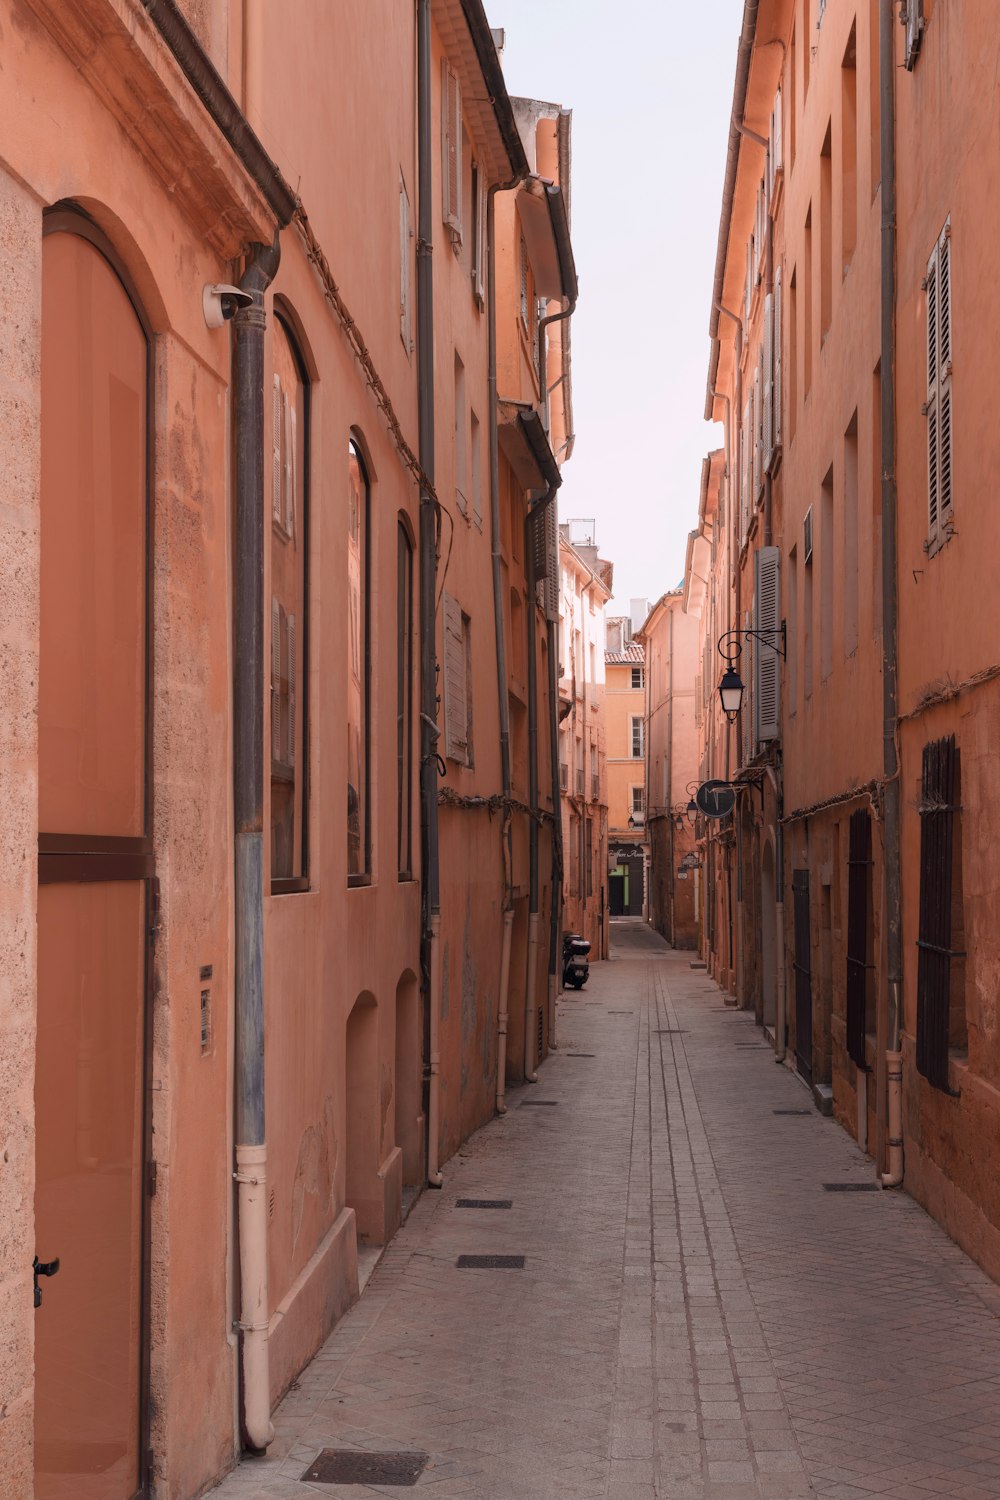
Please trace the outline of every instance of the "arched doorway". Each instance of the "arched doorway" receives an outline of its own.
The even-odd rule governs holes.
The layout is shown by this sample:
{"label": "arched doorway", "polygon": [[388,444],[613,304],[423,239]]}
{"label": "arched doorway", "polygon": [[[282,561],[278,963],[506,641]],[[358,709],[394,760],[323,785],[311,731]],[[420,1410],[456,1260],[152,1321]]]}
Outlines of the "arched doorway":
{"label": "arched doorway", "polygon": [[424,1119],[422,1105],[422,1042],[419,987],[414,975],[408,972],[400,979],[396,992],[394,1092],[395,1096],[395,1143],[402,1153],[402,1181],[404,1190],[417,1188],[423,1179]]}
{"label": "arched doorway", "polygon": [[39,822],[35,1189],[37,1276],[35,1336],[35,1500],[124,1500],[146,1491],[145,1249],[148,1239],[144,1167],[148,1137],[146,1083],[153,883],[150,728],[150,424],[151,344],[148,327],[109,243],[83,214],[62,210],[46,215],[42,262],[40,635],[38,777]]}
{"label": "arched doorway", "polygon": [[379,1156],[379,1127],[377,1073],[377,1007],[374,996],[364,991],[358,998],[347,1021],[345,1055],[346,1077],[346,1177],[345,1196],[347,1206],[356,1210],[358,1242],[380,1238],[382,1223],[382,1191],[378,1176]]}
{"label": "arched doorway", "polygon": [[777,952],[775,870],[772,844],[769,839],[764,842],[761,861],[761,941],[763,1024],[773,1029],[776,1022]]}

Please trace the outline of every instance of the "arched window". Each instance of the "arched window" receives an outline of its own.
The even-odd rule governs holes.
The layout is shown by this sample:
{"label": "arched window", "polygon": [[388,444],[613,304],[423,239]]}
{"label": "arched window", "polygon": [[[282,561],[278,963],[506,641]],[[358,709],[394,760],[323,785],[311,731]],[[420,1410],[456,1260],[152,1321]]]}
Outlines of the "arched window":
{"label": "arched window", "polygon": [[369,785],[370,757],[370,656],[369,601],[370,557],[369,553],[370,483],[367,468],[358,444],[351,438],[348,451],[348,673],[347,696],[347,847],[349,884],[364,884],[370,879],[371,831]]}
{"label": "arched window", "polygon": [[413,546],[406,523],[400,518],[397,535],[397,824],[398,828],[397,869],[400,880],[412,877],[413,675]]}
{"label": "arched window", "polygon": [[307,786],[308,764],[307,670],[308,568],[308,388],[303,365],[288,328],[279,313],[272,324],[271,440],[272,444],[271,495],[270,729],[271,751],[271,887],[273,895],[308,889]]}

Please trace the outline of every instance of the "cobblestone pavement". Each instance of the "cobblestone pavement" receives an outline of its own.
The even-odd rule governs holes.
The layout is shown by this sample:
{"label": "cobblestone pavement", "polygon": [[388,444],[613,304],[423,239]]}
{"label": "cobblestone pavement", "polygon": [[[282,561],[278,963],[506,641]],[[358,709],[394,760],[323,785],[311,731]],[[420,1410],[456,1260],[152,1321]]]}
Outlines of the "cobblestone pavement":
{"label": "cobblestone pavement", "polygon": [[[640,924],[615,924],[615,957],[594,969],[587,989],[560,1003],[559,1051],[542,1067],[538,1084],[510,1095],[508,1114],[481,1131],[446,1169],[443,1191],[424,1194],[374,1274],[367,1290],[281,1405],[268,1458],[245,1461],[215,1493],[218,1500],[399,1494],[398,1487],[302,1483],[302,1475],[323,1447],[420,1452],[429,1456],[417,1486],[435,1500],[721,1500],[946,1496],[958,1500],[1000,1496],[1000,1292],[902,1193],[828,1191],[823,1184],[871,1184],[872,1167],[835,1123],[818,1115],[795,1077],[777,1065],[749,1016],[726,1008],[714,984]],[[525,1269],[457,1269],[462,1253],[525,1255]],[[459,1208],[458,1197],[512,1199],[510,1210]]]}

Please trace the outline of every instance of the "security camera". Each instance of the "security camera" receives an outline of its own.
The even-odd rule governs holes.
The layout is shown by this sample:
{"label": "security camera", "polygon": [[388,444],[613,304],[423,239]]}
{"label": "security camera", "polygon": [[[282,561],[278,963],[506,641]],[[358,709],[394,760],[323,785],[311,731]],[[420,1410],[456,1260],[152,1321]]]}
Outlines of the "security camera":
{"label": "security camera", "polygon": [[233,318],[239,309],[250,306],[253,300],[252,295],[233,285],[221,284],[206,284],[203,291],[203,310],[206,323],[209,328],[217,328]]}

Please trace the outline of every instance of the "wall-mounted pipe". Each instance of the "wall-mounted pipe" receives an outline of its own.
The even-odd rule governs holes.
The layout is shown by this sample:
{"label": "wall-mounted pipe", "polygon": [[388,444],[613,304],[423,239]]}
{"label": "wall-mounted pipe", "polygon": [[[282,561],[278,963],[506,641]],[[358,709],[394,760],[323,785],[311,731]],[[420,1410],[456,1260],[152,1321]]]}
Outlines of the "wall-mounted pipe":
{"label": "wall-mounted pipe", "polygon": [[881,519],[882,545],[884,846],[887,975],[888,983],[886,1036],[887,1097],[889,1169],[881,1179],[886,1187],[900,1184],[903,1176],[901,1035],[902,1027],[902,979],[900,785],[896,743],[898,723],[898,637],[895,416],[896,218],[894,81],[895,67],[894,0],[881,0],[880,15],[881,290]]}
{"label": "wall-mounted pipe", "polygon": [[[440,889],[438,813],[436,602],[437,574],[437,526],[436,503],[427,486],[421,484],[419,513],[420,599],[420,778],[422,850],[422,972],[424,984],[424,1044],[426,1061],[427,1179],[430,1186],[440,1187],[439,1154],[439,1072],[435,1062],[440,1004]],[[418,235],[416,249],[419,462],[430,486],[434,484],[435,450],[432,151],[431,36],[430,0],[417,0],[417,30]]]}
{"label": "wall-mounted pipe", "polygon": [[268,1313],[263,952],[264,649],[264,294],[278,270],[280,252],[277,232],[272,246],[255,244],[239,286],[253,298],[234,318],[235,464],[233,667],[233,742],[235,962],[235,1146],[240,1267],[244,1439],[251,1451],[262,1452],[272,1440],[268,1347]]}
{"label": "wall-mounted pipe", "polygon": [[508,1026],[509,980],[513,917],[513,908],[509,905],[504,910],[499,988],[498,1013],[498,1050],[496,1092],[496,1107],[498,1115],[506,1112],[505,1089]]}
{"label": "wall-mounted pipe", "polygon": [[[549,964],[549,1049],[556,1050],[556,999],[559,992],[561,975],[559,966],[562,895],[562,818],[559,767],[558,646],[558,627],[556,622],[550,620],[547,624],[548,654],[548,691],[550,710],[551,793],[553,809],[552,844],[552,873]],[[558,549],[555,564],[559,568]]]}

